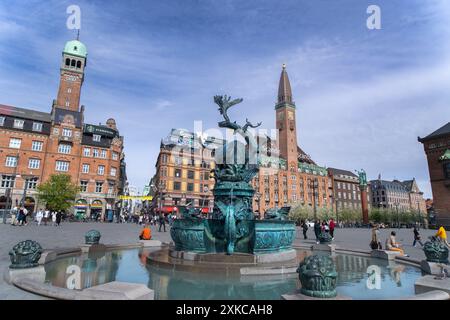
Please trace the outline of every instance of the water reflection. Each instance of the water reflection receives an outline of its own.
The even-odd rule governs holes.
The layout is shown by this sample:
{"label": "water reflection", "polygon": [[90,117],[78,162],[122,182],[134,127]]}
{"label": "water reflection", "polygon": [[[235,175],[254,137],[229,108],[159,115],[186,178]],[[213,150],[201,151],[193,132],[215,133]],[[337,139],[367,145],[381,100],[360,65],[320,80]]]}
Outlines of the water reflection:
{"label": "water reflection", "polygon": [[[269,276],[240,276],[231,277],[216,273],[212,274],[176,271],[148,266],[146,258],[150,251],[146,249],[130,250],[92,253],[92,254],[60,259],[45,265],[46,280],[56,286],[67,287],[70,276],[75,276],[72,272],[67,270],[69,266],[78,266],[81,271],[79,281],[81,289],[113,281],[119,281],[145,284],[155,291],[155,298],[163,300],[170,299],[209,300],[220,299],[236,300],[241,299],[280,299],[283,294],[292,293],[299,289],[300,285],[297,274]],[[336,266],[338,273],[337,290],[339,294],[352,297],[354,299],[376,299],[400,297],[414,294],[414,282],[421,274],[420,269],[389,261],[354,255],[335,254],[331,256]],[[306,257],[313,254],[309,251],[298,251],[298,262],[302,261]],[[330,255],[322,252],[318,254]]]}

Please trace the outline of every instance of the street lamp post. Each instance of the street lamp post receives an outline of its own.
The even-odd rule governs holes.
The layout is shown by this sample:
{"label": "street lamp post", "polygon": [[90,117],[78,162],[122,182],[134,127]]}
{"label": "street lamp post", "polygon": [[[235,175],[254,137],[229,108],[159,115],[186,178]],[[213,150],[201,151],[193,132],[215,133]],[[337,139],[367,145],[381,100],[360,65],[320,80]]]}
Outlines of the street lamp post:
{"label": "street lamp post", "polygon": [[399,219],[399,213],[398,206],[399,208],[399,203],[398,201],[396,202],[395,203],[397,218],[397,226],[398,230],[400,228]]}
{"label": "street lamp post", "polygon": [[317,183],[317,178],[316,178],[312,181],[313,191],[313,195],[314,207],[313,205],[314,211],[314,216],[315,220],[317,219],[317,215],[316,198],[316,191],[317,185],[318,181]]}
{"label": "street lamp post", "polygon": [[335,198],[336,212],[336,223],[339,224],[338,209],[338,199]]}

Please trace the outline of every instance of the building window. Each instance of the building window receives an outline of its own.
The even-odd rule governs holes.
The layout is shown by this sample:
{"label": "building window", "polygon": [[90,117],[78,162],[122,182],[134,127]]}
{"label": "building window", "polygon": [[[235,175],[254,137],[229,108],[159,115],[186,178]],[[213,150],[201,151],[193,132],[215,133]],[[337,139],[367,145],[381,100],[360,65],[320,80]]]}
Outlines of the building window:
{"label": "building window", "polygon": [[8,167],[16,167],[17,165],[18,158],[15,156],[7,156],[6,159],[5,166]]}
{"label": "building window", "polygon": [[21,141],[23,140],[16,138],[11,138],[10,140],[9,147],[12,148],[20,149],[21,145]]}
{"label": "building window", "polygon": [[0,126],[3,126],[4,125],[5,117],[1,116],[0,119]]}
{"label": "building window", "polygon": [[181,183],[179,182],[174,182],[174,190],[181,190]]}
{"label": "building window", "polygon": [[100,152],[100,157],[102,158],[106,158],[106,150],[104,149],[103,148]]}
{"label": "building window", "polygon": [[100,142],[101,140],[101,135],[94,134],[93,137],[93,141],[96,142]]}
{"label": "building window", "polygon": [[68,88],[67,91],[67,93],[71,93],[72,92],[71,88]]}
{"label": "building window", "polygon": [[63,128],[62,131],[62,136],[65,137],[72,137],[72,131],[71,129]]}
{"label": "building window", "polygon": [[93,157],[99,157],[99,150],[97,149],[93,149]]}
{"label": "building window", "polygon": [[83,180],[81,181],[80,182],[80,191],[83,192],[87,192],[88,181]]}
{"label": "building window", "polygon": [[164,154],[162,156],[162,163],[167,163],[167,156],[168,155]]}
{"label": "building window", "polygon": [[194,171],[190,170],[188,172],[188,179],[194,179],[195,173]]}
{"label": "building window", "polygon": [[38,141],[32,141],[32,151],[42,151],[43,143],[44,142]]}
{"label": "building window", "polygon": [[65,106],[68,107],[70,106],[70,102],[68,100],[65,102]]}
{"label": "building window", "polygon": [[187,186],[187,191],[189,192],[193,192],[194,190],[194,184],[192,183],[188,183]]}
{"label": "building window", "polygon": [[1,186],[3,188],[13,188],[15,183],[15,178],[14,176],[2,175]]}
{"label": "building window", "polygon": [[39,178],[36,177],[32,178],[26,179],[27,189],[36,189],[37,187],[37,183],[38,179]]}
{"label": "building window", "polygon": [[60,145],[59,143],[58,152],[61,153],[66,154],[70,154],[71,152],[71,145],[69,144],[65,144],[61,143]]}
{"label": "building window", "polygon": [[33,169],[39,169],[40,165],[40,160],[38,159],[29,159],[29,161],[28,168]]}
{"label": "building window", "polygon": [[112,159],[114,160],[118,160],[118,153],[117,152],[113,152],[112,155]]}
{"label": "building window", "polygon": [[14,120],[14,125],[13,123],[14,128],[21,129],[23,129],[24,121],[25,120],[15,119]]}
{"label": "building window", "polygon": [[85,157],[89,157],[90,155],[90,151],[91,149],[86,147],[85,146],[83,150],[83,154]]}
{"label": "building window", "polygon": [[60,171],[67,172],[69,169],[69,162],[65,161],[56,161],[56,171]]}
{"label": "building window", "polygon": [[89,164],[83,164],[82,169],[82,173],[86,173],[85,174],[89,173],[90,168]]}
{"label": "building window", "polygon": [[98,175],[104,175],[105,167],[106,166],[100,165],[98,167]]}
{"label": "building window", "polygon": [[111,168],[111,176],[116,176],[117,169],[115,168]]}
{"label": "building window", "polygon": [[450,162],[446,162],[448,163],[444,163],[444,175],[446,179],[450,179]]}
{"label": "building window", "polygon": [[181,169],[175,169],[174,174],[176,175],[173,175],[177,178],[180,178],[182,174],[182,173]]}
{"label": "building window", "polygon": [[43,124],[39,122],[33,122],[33,125],[32,130],[34,131],[41,132],[42,130]]}
{"label": "building window", "polygon": [[96,182],[96,186],[95,191],[97,193],[102,193],[103,182]]}

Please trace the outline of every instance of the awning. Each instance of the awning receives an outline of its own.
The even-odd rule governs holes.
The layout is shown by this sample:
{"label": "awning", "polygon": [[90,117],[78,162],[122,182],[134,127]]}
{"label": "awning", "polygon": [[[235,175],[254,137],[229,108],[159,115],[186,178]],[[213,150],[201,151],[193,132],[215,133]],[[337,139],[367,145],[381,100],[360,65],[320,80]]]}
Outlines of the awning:
{"label": "awning", "polygon": [[209,208],[201,208],[201,212],[204,214],[208,214],[209,212]]}

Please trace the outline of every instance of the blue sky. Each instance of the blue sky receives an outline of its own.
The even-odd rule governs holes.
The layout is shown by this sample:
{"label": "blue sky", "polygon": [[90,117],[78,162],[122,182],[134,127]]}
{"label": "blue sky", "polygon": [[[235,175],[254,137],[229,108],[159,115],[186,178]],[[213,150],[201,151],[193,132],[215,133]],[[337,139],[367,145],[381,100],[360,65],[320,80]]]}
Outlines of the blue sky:
{"label": "blue sky", "polygon": [[[115,118],[121,134],[125,136],[125,148],[130,184],[143,187],[153,174],[160,141],[172,127],[194,130],[194,121],[202,119],[204,128],[213,128],[220,119],[212,99],[214,94],[227,94],[244,99],[240,112],[232,114],[239,122],[248,117],[254,121],[263,121],[263,128],[271,129],[275,127],[274,108],[281,65],[286,62],[297,107],[298,140],[300,145],[318,164],[351,170],[365,168],[369,179],[375,179],[380,172],[384,179],[410,179],[414,176],[427,197],[431,196],[426,158],[417,136],[424,136],[450,121],[450,2],[445,0],[372,1],[358,0],[326,1],[322,0],[236,1],[232,0],[98,1],[37,1],[1,0],[0,5],[0,103],[48,112],[57,93],[60,57],[65,41],[75,38],[75,32],[66,28],[66,7],[72,4],[79,5],[82,13],[81,40],[88,48],[88,61],[81,101],[86,107],[86,120],[92,123],[104,123],[109,116]],[[367,8],[371,3],[381,7],[382,30],[366,29]]]}

